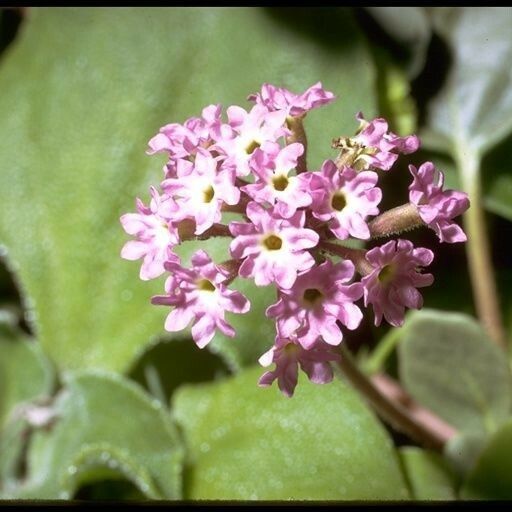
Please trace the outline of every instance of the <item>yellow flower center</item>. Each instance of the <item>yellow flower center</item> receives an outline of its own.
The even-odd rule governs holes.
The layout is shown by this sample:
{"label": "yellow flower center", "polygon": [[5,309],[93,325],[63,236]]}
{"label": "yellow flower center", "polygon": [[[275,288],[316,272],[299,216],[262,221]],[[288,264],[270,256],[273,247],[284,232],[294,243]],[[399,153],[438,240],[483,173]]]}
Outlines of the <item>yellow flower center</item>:
{"label": "yellow flower center", "polygon": [[272,234],[265,238],[263,242],[263,245],[270,251],[280,250],[282,246],[282,239],[277,236]]}
{"label": "yellow flower center", "polygon": [[280,191],[284,191],[287,187],[289,183],[287,176],[283,175],[277,175],[272,178],[272,184],[275,190]]}

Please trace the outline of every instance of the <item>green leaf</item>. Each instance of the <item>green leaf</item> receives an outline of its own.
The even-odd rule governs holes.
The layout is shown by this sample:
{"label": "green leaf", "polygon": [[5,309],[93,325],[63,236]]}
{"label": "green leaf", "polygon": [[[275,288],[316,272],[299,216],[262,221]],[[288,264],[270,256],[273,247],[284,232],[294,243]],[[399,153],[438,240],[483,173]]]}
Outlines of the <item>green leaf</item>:
{"label": "green leaf", "polygon": [[508,500],[512,499],[512,423],[508,422],[507,424],[503,425],[499,431],[495,433],[481,454],[474,468],[469,475],[461,490],[460,495],[462,499]]}
{"label": "green leaf", "polygon": [[26,335],[20,332],[0,317],[0,431],[16,407],[26,403],[49,397],[54,387],[55,378],[53,369],[41,350],[40,345],[32,340]]}
{"label": "green leaf", "polygon": [[423,137],[425,143],[429,142],[439,149],[447,149],[454,152],[462,162],[469,154],[480,157],[491,147],[509,134],[512,127],[512,69],[509,65],[512,54],[512,33],[510,29],[512,22],[512,8],[499,8],[486,6],[466,8],[438,8],[432,9],[434,27],[449,46],[452,59],[451,69],[441,91],[432,101],[428,109],[428,125],[434,138]]}
{"label": "green leaf", "polygon": [[52,392],[55,384],[55,378],[53,369],[41,350],[40,345],[18,330],[15,325],[15,318],[4,310],[0,310],[0,484],[0,488],[6,488],[12,485],[18,479],[18,472],[23,454],[27,426],[24,417],[25,408],[30,407],[30,403],[48,399]]}
{"label": "green leaf", "polygon": [[464,432],[492,432],[510,415],[511,399],[511,377],[507,362],[501,350],[489,340],[482,327],[470,316],[457,313],[449,313],[433,310],[423,310],[411,314],[406,320],[402,342],[398,348],[401,380],[408,391],[419,403],[430,409],[455,427]]}
{"label": "green leaf", "polygon": [[[330,146],[331,137],[353,133],[357,127],[353,114],[362,109],[368,117],[374,114],[373,71],[366,49],[348,9],[312,9],[281,12],[251,8],[32,9],[22,31],[2,63],[0,74],[0,206],[0,241],[8,248],[10,261],[17,272],[28,309],[34,310],[35,328],[42,345],[62,370],[96,367],[123,372],[152,336],[162,333],[166,309],[149,305],[150,296],[163,291],[163,279],[150,283],[138,280],[139,263],[121,260],[118,253],[128,237],[120,227],[119,215],[134,210],[135,195],[147,201],[149,183],[157,184],[165,158],[145,156],[146,143],[164,123],[184,121],[210,103],[249,105],[244,98],[269,81],[300,92],[319,80],[341,100],[309,115],[305,123],[310,137],[310,167],[318,167],[324,158],[335,156]],[[260,316],[247,325],[252,341],[238,338],[234,345],[252,344],[250,355],[264,351],[271,341],[260,329]],[[227,254],[214,251],[215,258],[226,259]],[[323,23],[337,30],[317,30]],[[232,361],[246,361],[246,355],[232,357]],[[210,251],[214,244],[208,242],[199,244]],[[189,244],[188,253],[199,245]]]}
{"label": "green leaf", "polygon": [[512,144],[512,135],[504,140],[485,157],[482,166],[485,170],[485,174],[483,177],[484,199],[484,205],[486,209],[512,222],[512,209],[511,205],[512,199],[512,160],[510,154],[510,148]]}
{"label": "green leaf", "polygon": [[205,385],[187,386],[176,392],[173,403],[176,419],[183,428],[189,452],[189,469],[185,476],[185,498],[190,499],[268,500],[294,500],[406,499],[408,494],[391,440],[379,422],[365,406],[353,390],[339,380],[324,386],[313,385],[301,377],[293,399],[286,399],[275,386],[265,390],[257,386],[257,381],[262,372],[262,368],[252,368],[222,382]]}
{"label": "green leaf", "polygon": [[59,417],[50,430],[34,432],[28,455],[28,475],[26,480],[19,488],[5,494],[4,498],[70,499],[81,485],[115,476],[129,479],[147,498],[176,499],[181,498],[181,472],[183,449],[174,425],[159,401],[150,399],[138,386],[117,375],[90,371],[71,378],[53,406]]}
{"label": "green leaf", "polygon": [[444,455],[460,478],[465,477],[473,468],[478,458],[487,444],[489,435],[481,432],[478,433],[470,432],[456,435],[447,442],[444,448]]}
{"label": "green leaf", "polygon": [[456,499],[455,488],[455,476],[451,469],[441,455],[414,447],[405,447],[398,450],[412,491],[413,497],[417,500],[452,500]]}

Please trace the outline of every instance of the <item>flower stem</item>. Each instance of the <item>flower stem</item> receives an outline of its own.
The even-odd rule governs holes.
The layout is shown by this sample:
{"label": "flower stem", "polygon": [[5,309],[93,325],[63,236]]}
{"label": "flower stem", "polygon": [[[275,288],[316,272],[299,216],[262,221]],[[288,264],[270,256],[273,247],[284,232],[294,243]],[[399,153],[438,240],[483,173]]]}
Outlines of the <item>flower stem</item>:
{"label": "flower stem", "polygon": [[347,349],[342,346],[342,357],[338,367],[354,388],[358,390],[371,405],[382,419],[397,430],[404,433],[425,447],[441,452],[447,441],[457,434],[456,430],[431,412],[413,402],[398,384],[389,377],[383,374],[375,375],[371,381],[356,365]]}
{"label": "flower stem", "polygon": [[469,269],[477,313],[480,319],[493,341],[502,348],[506,348],[506,338],[503,326],[488,238],[482,202],[479,169],[480,162],[478,157],[464,153],[457,160],[459,170],[465,189],[469,196],[471,205],[464,215],[463,219],[468,238],[466,247],[468,259]]}
{"label": "flower stem", "polygon": [[304,148],[304,152],[298,159],[296,168],[297,174],[307,171],[307,139],[303,124],[303,116],[296,116],[298,117],[289,116],[287,119],[287,124],[292,133],[286,139],[286,143],[289,144],[296,142],[298,142],[302,144]]}
{"label": "flower stem", "polygon": [[406,204],[393,208],[384,212],[372,220],[368,225],[372,239],[395,235],[399,234],[405,231],[409,231],[425,224],[421,218],[415,205],[411,203]]}

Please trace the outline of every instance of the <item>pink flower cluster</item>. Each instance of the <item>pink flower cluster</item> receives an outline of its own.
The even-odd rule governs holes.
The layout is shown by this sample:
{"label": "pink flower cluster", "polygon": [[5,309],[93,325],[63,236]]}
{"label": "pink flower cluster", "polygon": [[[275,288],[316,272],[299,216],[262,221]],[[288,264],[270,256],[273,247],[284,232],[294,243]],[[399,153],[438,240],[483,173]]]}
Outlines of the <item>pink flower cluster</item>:
{"label": "pink flower cluster", "polygon": [[[182,124],[167,124],[150,140],[148,154],[163,153],[168,156],[159,190],[152,186],[149,206],[136,199],[137,212],[121,216],[122,228],[135,238],[125,243],[120,255],[129,260],[142,259],[140,278],[146,281],[168,273],[164,295],[154,297],[152,303],[172,307],[164,326],[169,331],[179,331],[191,325],[192,338],[201,349],[209,343],[217,331],[232,337],[236,332],[226,320],[225,313],[245,314],[250,308],[249,300],[229,286],[235,278],[253,279],[257,286],[274,286],[278,300],[267,308],[266,315],[276,322],[275,344],[259,359],[262,366],[276,365],[261,377],[259,384],[266,387],[276,380],[282,392],[291,397],[296,386],[299,366],[316,384],[329,382],[333,375],[330,363],[340,358],[336,348],[342,341],[345,329],[357,329],[363,317],[361,306],[372,306],[377,326],[384,318],[394,326],[402,325],[406,308],[421,308],[423,298],[417,289],[432,284],[433,276],[422,271],[434,260],[432,250],[414,247],[408,239],[392,240],[368,250],[351,248],[345,244],[351,239],[370,240],[379,236],[373,231],[371,217],[379,216],[382,196],[378,171],[389,171],[400,154],[409,154],[420,147],[416,136],[400,137],[390,131],[384,118],[365,121],[361,113],[356,116],[361,125],[356,136],[341,138],[334,144],[340,151],[337,159],[326,159],[319,170],[309,170],[305,158],[306,139],[302,122],[310,110],[332,102],[335,96],[317,83],[300,95],[265,83],[260,92],[247,98],[255,103],[249,110],[236,106],[227,107],[225,117],[220,105],[207,106],[199,117],[190,118]],[[442,242],[465,241],[465,235],[453,219],[470,206],[465,193],[443,189],[443,176],[429,161],[417,169],[409,166],[414,178],[409,195],[414,221],[434,229]],[[187,265],[174,251],[185,240],[205,240],[216,235],[231,238],[226,262],[214,263],[205,250],[197,250]],[[240,215],[240,220],[223,221],[225,213]]]}

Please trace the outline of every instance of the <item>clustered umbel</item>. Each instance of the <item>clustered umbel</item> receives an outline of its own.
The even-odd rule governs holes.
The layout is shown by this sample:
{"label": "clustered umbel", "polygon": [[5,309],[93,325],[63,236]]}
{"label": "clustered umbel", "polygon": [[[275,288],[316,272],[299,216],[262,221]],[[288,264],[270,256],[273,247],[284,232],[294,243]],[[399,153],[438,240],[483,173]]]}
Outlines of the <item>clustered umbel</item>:
{"label": "clustered umbel", "polygon": [[[247,98],[255,104],[248,111],[238,106],[229,106],[224,121],[221,105],[208,105],[200,116],[164,126],[149,142],[148,154],[166,153],[168,158],[159,190],[151,186],[148,206],[137,198],[137,212],[121,216],[122,227],[135,238],[125,243],[120,255],[127,260],[143,259],[139,277],[145,281],[168,273],[164,295],[153,297],[152,303],[172,307],[164,325],[167,331],[180,331],[191,325],[192,340],[202,349],[211,341],[217,330],[228,336],[235,337],[235,331],[225,318],[226,312],[244,314],[251,308],[248,298],[229,287],[235,278],[252,279],[257,286],[275,286],[278,300],[267,308],[266,315],[276,322],[275,344],[258,360],[262,366],[276,366],[262,375],[259,385],[270,386],[275,379],[282,392],[291,397],[297,384],[299,366],[315,384],[332,381],[331,361],[340,359],[336,347],[343,341],[343,329],[355,330],[363,318],[360,301],[373,309],[376,326],[384,319],[393,326],[402,325],[406,308],[421,308],[423,300],[417,289],[432,284],[433,275],[422,271],[433,261],[433,252],[398,237],[369,250],[353,248],[350,239],[371,240],[398,235],[415,227],[429,226],[443,242],[465,242],[465,232],[452,220],[470,207],[466,193],[443,189],[443,174],[429,161],[417,168],[409,165],[413,180],[409,188],[409,202],[380,214],[379,207],[382,198],[378,172],[391,170],[399,155],[417,151],[420,140],[415,136],[400,137],[390,131],[384,118],[366,121],[360,112],[356,117],[360,124],[356,136],[335,138],[331,146],[339,151],[335,160],[326,159],[319,170],[309,170],[306,161],[307,142],[302,120],[311,109],[333,102],[334,94],[323,89],[320,81],[299,95],[265,83],[260,92]],[[220,236],[231,238],[226,262],[214,262],[205,250],[196,250],[187,266],[173,250],[186,240],[202,240]],[[241,215],[238,221],[223,222],[223,212]]]}

